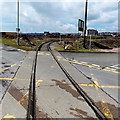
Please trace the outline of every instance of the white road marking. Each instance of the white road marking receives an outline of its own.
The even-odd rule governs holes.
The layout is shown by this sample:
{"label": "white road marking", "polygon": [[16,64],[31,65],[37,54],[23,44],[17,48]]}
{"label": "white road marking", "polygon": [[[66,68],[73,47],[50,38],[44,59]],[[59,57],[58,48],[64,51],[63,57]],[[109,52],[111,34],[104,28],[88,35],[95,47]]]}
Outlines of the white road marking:
{"label": "white road marking", "polygon": [[116,71],[116,69],[108,67],[104,68],[107,69],[111,70]]}
{"label": "white road marking", "polygon": [[87,64],[87,62],[81,61],[79,62]]}
{"label": "white road marking", "polygon": [[94,64],[91,65],[95,66],[100,67],[100,65]]}

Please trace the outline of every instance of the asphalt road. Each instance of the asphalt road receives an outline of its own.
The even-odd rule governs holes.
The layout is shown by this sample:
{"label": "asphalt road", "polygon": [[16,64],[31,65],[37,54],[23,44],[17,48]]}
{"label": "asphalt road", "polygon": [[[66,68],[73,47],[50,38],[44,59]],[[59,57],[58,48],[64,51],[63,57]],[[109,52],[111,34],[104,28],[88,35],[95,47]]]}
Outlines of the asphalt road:
{"label": "asphalt road", "polygon": [[[78,70],[82,72],[87,76],[93,79],[91,80],[94,81],[95,81],[98,86],[99,86],[107,93],[117,101],[119,102],[118,92],[120,88],[120,82],[118,80],[118,74],[113,71],[114,70],[119,71],[120,68],[118,62],[118,56],[120,56],[116,53],[96,53],[98,54],[94,53],[69,53],[61,52],[62,55],[66,58],[74,61],[74,60],[78,62],[79,63],[84,63],[88,65],[97,65],[102,68],[102,67],[111,69],[111,71],[106,71],[93,68],[82,65],[72,63]],[[114,67],[111,67],[112,66]]]}
{"label": "asphalt road", "polygon": [[82,61],[92,64],[97,64],[101,66],[102,67],[114,65],[118,64],[118,58],[119,54],[117,53],[72,53],[66,52],[68,53],[64,52],[61,52],[61,54],[67,58],[72,59],[79,60],[77,61]]}

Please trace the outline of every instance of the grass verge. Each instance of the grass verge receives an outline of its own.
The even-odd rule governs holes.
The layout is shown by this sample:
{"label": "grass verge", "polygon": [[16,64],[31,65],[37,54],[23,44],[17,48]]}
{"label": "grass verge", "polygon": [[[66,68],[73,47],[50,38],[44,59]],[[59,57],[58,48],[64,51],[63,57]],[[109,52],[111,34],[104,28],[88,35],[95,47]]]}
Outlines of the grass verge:
{"label": "grass verge", "polygon": [[56,51],[61,52],[89,52],[94,53],[92,52],[98,53],[100,51],[94,50],[84,49],[72,50],[68,50],[57,48],[55,48]]}
{"label": "grass verge", "polygon": [[36,46],[33,47],[29,46],[23,46],[25,45],[19,46],[17,44],[17,40],[15,39],[2,38],[1,40],[0,38],[0,43],[4,44],[5,45],[10,46],[21,49],[28,51],[32,51],[35,50]]}

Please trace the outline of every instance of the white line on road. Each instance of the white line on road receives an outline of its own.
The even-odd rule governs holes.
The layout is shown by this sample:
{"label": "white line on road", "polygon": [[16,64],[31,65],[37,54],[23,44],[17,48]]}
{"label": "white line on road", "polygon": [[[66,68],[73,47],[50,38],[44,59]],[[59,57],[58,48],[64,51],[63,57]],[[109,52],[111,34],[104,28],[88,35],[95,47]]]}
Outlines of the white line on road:
{"label": "white line on road", "polygon": [[91,65],[95,66],[100,67],[100,65],[94,64]]}

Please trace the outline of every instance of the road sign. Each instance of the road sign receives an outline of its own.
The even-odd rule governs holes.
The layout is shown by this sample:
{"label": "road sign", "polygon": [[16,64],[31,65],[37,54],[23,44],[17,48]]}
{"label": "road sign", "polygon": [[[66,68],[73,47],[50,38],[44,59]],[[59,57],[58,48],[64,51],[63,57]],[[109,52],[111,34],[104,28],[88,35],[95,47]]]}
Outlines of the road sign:
{"label": "road sign", "polygon": [[78,19],[78,31],[83,31],[84,29],[84,21],[80,19]]}

